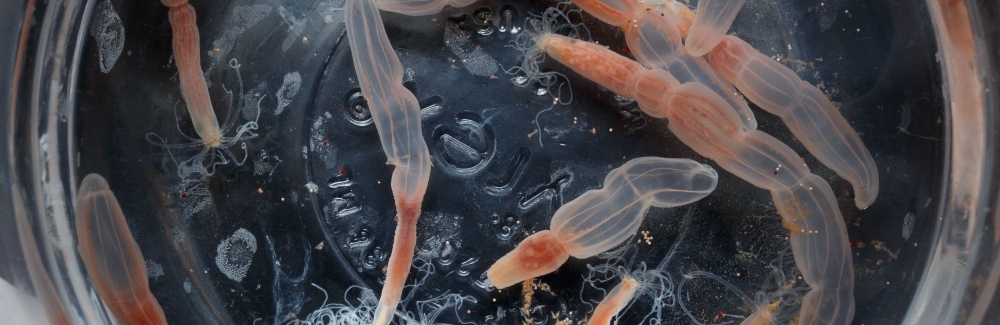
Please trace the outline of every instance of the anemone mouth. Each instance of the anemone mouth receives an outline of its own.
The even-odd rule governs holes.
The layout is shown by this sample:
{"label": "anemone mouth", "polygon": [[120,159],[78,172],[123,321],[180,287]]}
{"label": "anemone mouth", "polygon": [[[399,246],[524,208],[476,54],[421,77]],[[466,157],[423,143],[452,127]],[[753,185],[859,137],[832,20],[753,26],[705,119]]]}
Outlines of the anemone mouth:
{"label": "anemone mouth", "polygon": [[221,139],[218,137],[212,137],[206,140],[205,141],[205,146],[209,147],[214,149],[219,147],[221,143]]}

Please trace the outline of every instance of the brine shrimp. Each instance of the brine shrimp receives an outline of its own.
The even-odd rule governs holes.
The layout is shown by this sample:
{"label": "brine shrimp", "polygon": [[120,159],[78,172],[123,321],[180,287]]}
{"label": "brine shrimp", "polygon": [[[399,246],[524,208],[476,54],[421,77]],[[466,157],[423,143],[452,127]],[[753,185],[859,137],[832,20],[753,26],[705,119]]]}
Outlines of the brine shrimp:
{"label": "brine shrimp", "polygon": [[[177,175],[183,179],[187,179],[193,174],[201,174],[206,177],[214,174],[218,166],[226,165],[231,162],[238,166],[243,166],[248,156],[246,141],[257,137],[259,112],[259,102],[264,97],[257,98],[257,105],[252,105],[258,111],[253,114],[254,120],[245,122],[237,127],[236,123],[239,118],[240,105],[234,105],[234,97],[232,91],[225,90],[228,98],[230,109],[221,128],[221,134],[214,146],[206,140],[190,136],[184,133],[178,122],[176,126],[178,133],[189,142],[185,143],[172,144],[158,134],[152,132],[146,133],[146,140],[153,145],[166,149],[171,159],[178,168]],[[236,59],[231,59],[228,66],[235,71],[238,84],[240,103],[244,103],[242,79],[239,70],[241,66]],[[179,161],[175,157],[172,150],[186,151],[191,150],[199,150],[197,154]],[[243,153],[243,157],[239,157],[230,149],[238,144]],[[233,136],[225,136],[234,126],[235,130]],[[175,120],[180,122],[180,118],[177,114],[177,109],[174,109]]]}
{"label": "brine shrimp", "polygon": [[[684,287],[688,282],[698,279],[709,279],[717,282],[733,293],[746,309],[753,311],[747,316],[725,313],[718,311],[716,316],[712,317],[712,323],[703,323],[688,308],[684,303],[685,299],[679,299],[678,303],[685,314],[696,324],[702,325],[709,324],[732,324],[736,320],[726,320],[716,323],[723,319],[742,319],[740,325],[753,325],[786,324],[798,317],[798,313],[803,300],[803,295],[810,289],[798,277],[797,269],[792,265],[784,265],[784,256],[789,254],[787,248],[781,255],[778,262],[767,267],[771,270],[759,289],[752,298],[724,278],[712,273],[703,271],[696,271],[685,274],[679,283],[677,288],[678,296],[689,297],[694,294],[684,292]],[[786,270],[791,270],[787,274]]]}

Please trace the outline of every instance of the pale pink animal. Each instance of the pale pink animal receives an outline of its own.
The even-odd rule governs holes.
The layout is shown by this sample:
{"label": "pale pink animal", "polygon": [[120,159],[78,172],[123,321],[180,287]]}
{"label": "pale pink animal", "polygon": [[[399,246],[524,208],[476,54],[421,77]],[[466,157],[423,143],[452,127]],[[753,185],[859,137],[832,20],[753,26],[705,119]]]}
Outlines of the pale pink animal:
{"label": "pale pink animal", "polygon": [[551,57],[566,65],[583,76],[623,96],[634,98],[644,112],[655,117],[668,118],[671,132],[701,155],[712,159],[722,167],[756,186],[770,190],[776,207],[790,233],[789,239],[797,265],[805,281],[812,289],[804,297],[800,314],[800,324],[848,324],[854,315],[853,269],[846,227],[832,190],[824,180],[813,174],[794,151],[773,137],[756,130],[746,131],[739,120],[739,116],[717,95],[703,85],[695,83],[682,84],[661,68],[648,69],[599,45],[553,34],[543,34],[535,38],[536,45]]}

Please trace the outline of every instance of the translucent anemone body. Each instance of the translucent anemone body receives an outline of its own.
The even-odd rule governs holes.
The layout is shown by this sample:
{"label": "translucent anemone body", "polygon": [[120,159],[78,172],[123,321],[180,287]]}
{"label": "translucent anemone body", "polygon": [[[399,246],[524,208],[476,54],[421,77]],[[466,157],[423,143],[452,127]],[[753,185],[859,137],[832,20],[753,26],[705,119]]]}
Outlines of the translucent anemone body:
{"label": "translucent anemone body", "polygon": [[[246,141],[257,137],[259,110],[259,103],[265,97],[256,98],[256,105],[247,105],[247,99],[244,99],[242,80],[239,69],[241,66],[236,59],[230,59],[229,66],[235,72],[238,84],[239,99],[238,104],[234,104],[234,97],[232,91],[225,90],[228,99],[229,107],[226,117],[220,131],[223,136],[217,141],[209,141],[188,135],[181,128],[178,122],[176,131],[189,142],[183,143],[168,143],[166,139],[153,132],[146,133],[146,140],[153,145],[166,149],[171,159],[177,167],[177,174],[182,179],[188,179],[192,177],[207,177],[215,174],[217,167],[226,165],[232,162],[235,166],[243,166],[248,156]],[[253,119],[237,125],[240,116],[237,112],[243,111],[243,106],[253,107],[253,111],[243,117]],[[242,158],[233,152],[233,147],[238,146],[243,152]],[[175,154],[189,153],[197,150],[192,156],[179,158]],[[177,114],[177,109],[174,109],[175,120],[180,120]]]}

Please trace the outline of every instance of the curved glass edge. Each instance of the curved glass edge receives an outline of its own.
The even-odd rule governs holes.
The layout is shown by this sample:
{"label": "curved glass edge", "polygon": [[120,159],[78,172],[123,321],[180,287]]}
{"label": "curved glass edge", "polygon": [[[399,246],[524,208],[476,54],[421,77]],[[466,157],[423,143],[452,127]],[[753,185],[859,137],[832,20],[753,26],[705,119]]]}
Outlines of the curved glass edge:
{"label": "curved glass edge", "polygon": [[[94,301],[75,254],[70,216],[75,178],[70,167],[76,150],[70,140],[61,145],[72,133],[73,79],[65,85],[59,82],[75,76],[85,21],[94,2],[68,0],[36,5],[34,1],[10,5],[0,17],[0,27],[15,33],[24,30],[19,26],[32,26],[19,35],[0,35],[0,44],[21,44],[16,48],[6,49],[15,61],[0,63],[0,114],[9,117],[0,138],[4,167],[0,169],[0,206],[13,207],[0,212],[0,277],[44,299],[47,290],[57,301],[47,301],[50,318],[60,308],[70,323],[109,323],[99,303]],[[952,175],[943,181],[945,202],[940,208],[941,217],[931,259],[904,324],[978,324],[1000,316],[1000,298],[996,295],[1000,276],[1000,210],[996,209],[998,172],[994,169],[996,138],[997,81],[982,76],[997,75],[997,41],[1000,34],[996,29],[984,30],[981,23],[997,17],[998,5],[990,0],[973,1],[927,0],[938,34],[941,62],[947,76],[945,90],[949,103],[947,122],[951,156],[948,163]],[[37,250],[38,261],[24,259],[31,245]]]}
{"label": "curved glass edge", "polygon": [[[12,116],[14,82],[17,71],[16,67],[20,66],[17,61],[21,59],[20,50],[23,46],[0,46],[0,119],[4,123],[0,129],[0,163],[4,167],[0,167],[0,207],[12,207],[13,205],[11,190],[13,176],[9,167],[13,165],[14,150],[13,141],[14,137],[13,128],[14,122]],[[22,291],[30,289],[30,281],[23,258],[20,253],[21,247],[16,230],[15,218],[11,209],[3,208],[0,211],[0,279],[12,284]],[[0,10],[0,44],[18,44],[22,37],[21,33],[26,3],[14,3],[8,5],[9,10]]]}
{"label": "curved glass edge", "polygon": [[995,48],[998,35],[995,25],[997,5],[989,0],[928,0],[940,50],[938,57],[946,77],[943,92],[947,100],[946,119],[947,146],[950,154],[946,163],[949,173],[943,181],[942,197],[947,198],[939,208],[939,219],[932,254],[903,324],[981,324],[1000,313],[1000,304],[995,303],[1000,270],[1000,212],[997,208],[1000,171],[996,167],[997,128],[998,108],[997,80],[987,77],[997,75],[998,51],[988,51],[987,44]]}
{"label": "curved glass edge", "polygon": [[75,187],[74,163],[76,149],[71,140],[76,77],[88,20],[95,1],[70,0],[42,2],[29,0],[7,12],[22,16],[14,20],[22,23],[11,30],[21,33],[10,44],[18,44],[14,51],[9,73],[3,76],[10,87],[3,87],[7,125],[0,141],[5,157],[0,175],[6,191],[0,192],[0,206],[11,207],[0,213],[0,231],[4,235],[0,241],[0,260],[4,270],[0,273],[16,287],[37,297],[44,309],[49,324],[110,324],[110,319],[89,284],[76,253],[71,214]]}
{"label": "curved glass edge", "polygon": [[[958,322],[968,324],[980,324],[996,322],[1000,317],[1000,277],[1000,209],[996,208],[1000,205],[1000,168],[995,168],[988,178],[991,182],[988,187],[992,190],[984,222],[981,227],[980,248],[979,260],[971,264],[971,274],[964,300],[974,302],[963,307],[959,312]],[[974,22],[973,26],[979,26],[972,32],[977,43],[976,54],[983,63],[980,79],[986,92],[984,96],[984,108],[992,112],[991,121],[996,124],[1000,119],[1000,61],[1000,2],[989,0],[976,0],[971,11],[971,16]],[[1000,128],[995,124],[986,131],[996,139]],[[995,149],[1000,141],[990,141],[987,145]],[[997,163],[997,157],[987,161],[993,164]]]}

